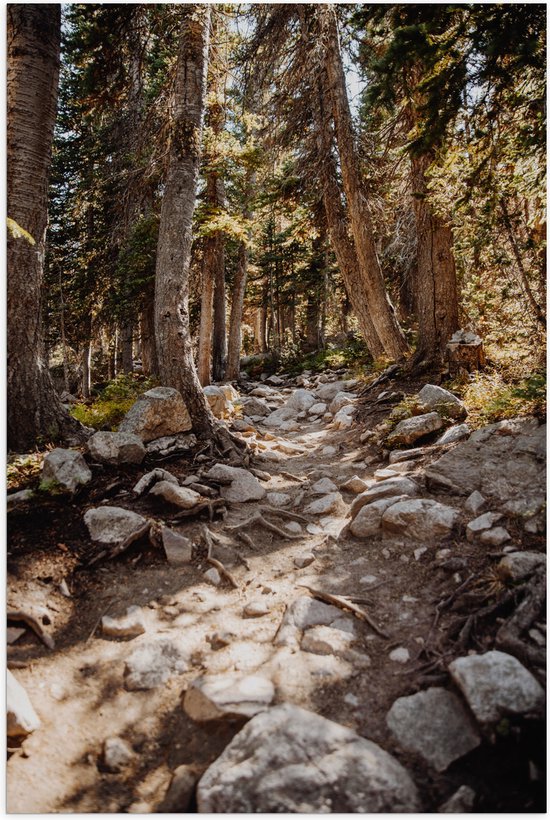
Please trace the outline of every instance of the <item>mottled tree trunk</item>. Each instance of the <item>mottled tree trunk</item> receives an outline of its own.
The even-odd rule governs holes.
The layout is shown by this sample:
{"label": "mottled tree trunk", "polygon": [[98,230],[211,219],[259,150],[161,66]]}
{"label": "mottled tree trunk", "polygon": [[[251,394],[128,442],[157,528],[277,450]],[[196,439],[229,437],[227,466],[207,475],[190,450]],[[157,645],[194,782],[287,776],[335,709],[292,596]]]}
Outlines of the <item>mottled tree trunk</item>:
{"label": "mottled tree trunk", "polygon": [[121,328],[121,368],[123,373],[130,374],[133,372],[133,323],[130,321],[126,321]]}
{"label": "mottled tree trunk", "polygon": [[176,68],[172,130],[167,177],[161,211],[156,267],[155,292],[155,330],[160,379],[163,385],[174,387],[181,392],[187,405],[195,431],[201,435],[212,435],[214,431],[214,420],[201,388],[195,369],[189,323],[189,270],[192,240],[192,220],[196,197],[204,116],[207,66],[209,42],[210,7],[205,4],[178,8],[182,19]]}
{"label": "mottled tree trunk", "polygon": [[8,447],[19,451],[31,448],[39,438],[53,440],[76,435],[82,437],[83,429],[63,407],[52,384],[45,355],[41,316],[49,170],[51,159],[53,132],[56,113],[59,66],[60,31],[60,6],[48,4],[10,4],[7,10],[7,201],[7,215],[33,237],[34,245],[24,238],[7,237],[7,326],[7,386],[8,390],[7,421]]}
{"label": "mottled tree trunk", "polygon": [[226,304],[225,281],[225,238],[221,232],[217,232],[216,263],[214,274],[214,299],[213,312],[214,316],[212,342],[212,373],[214,381],[223,381],[225,374],[225,366],[227,354],[226,325]]}
{"label": "mottled tree trunk", "polygon": [[197,365],[198,378],[202,386],[209,385],[211,381],[211,363],[213,320],[213,307],[214,285],[213,268],[215,264],[216,249],[212,241],[212,237],[208,237],[205,242],[202,266],[202,283],[200,320],[198,346]]}
{"label": "mottled tree trunk", "polygon": [[367,198],[363,183],[360,164],[354,138],[341,52],[335,6],[328,4],[315,5],[323,54],[325,71],[320,71],[322,93],[325,101],[331,104],[343,183],[352,234],[361,275],[368,300],[368,307],[374,327],[386,354],[395,359],[401,358],[407,351],[407,344],[398,322],[386,290],[375,247],[373,225]]}
{"label": "mottled tree trunk", "polygon": [[156,351],[154,325],[154,300],[152,294],[148,299],[147,296],[140,315],[140,331],[141,345],[142,365],[144,374],[148,376],[158,376],[158,365],[156,357]]}
{"label": "mottled tree trunk", "polygon": [[228,342],[228,350],[226,370],[226,379],[231,380],[237,380],[239,375],[240,354],[242,338],[241,330],[243,309],[246,286],[249,256],[248,244],[244,241],[240,243],[236,274],[233,285]]}

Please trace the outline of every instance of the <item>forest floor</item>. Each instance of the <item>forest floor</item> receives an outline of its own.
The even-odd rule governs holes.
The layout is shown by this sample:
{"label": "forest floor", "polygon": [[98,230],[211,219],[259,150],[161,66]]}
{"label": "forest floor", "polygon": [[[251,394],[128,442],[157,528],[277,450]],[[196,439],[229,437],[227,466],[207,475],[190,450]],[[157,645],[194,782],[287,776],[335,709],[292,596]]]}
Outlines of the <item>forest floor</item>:
{"label": "forest floor", "polygon": [[[462,528],[444,543],[409,544],[406,539],[357,539],[346,531],[348,507],[355,495],[341,490],[346,507],[325,517],[306,516],[312,525],[288,538],[254,524],[246,529],[254,549],[234,537],[229,528],[246,522],[266,501],[230,505],[226,516],[207,523],[218,539],[215,554],[229,569],[239,588],[224,581],[217,587],[206,581],[204,555],[185,567],[170,567],[163,552],[146,542],[137,542],[123,556],[86,568],[83,563],[91,545],[81,517],[86,509],[106,501],[160,520],[170,515],[153,497],[134,498],[130,492],[145,468],[103,468],[71,503],[56,497],[15,510],[9,515],[8,608],[33,613],[56,642],[50,650],[29,630],[9,648],[8,664],[28,693],[41,722],[40,728],[10,750],[7,771],[7,796],[9,813],[148,813],[175,809],[165,798],[175,768],[190,763],[199,775],[215,760],[246,721],[242,719],[195,722],[182,709],[182,695],[196,676],[234,671],[266,675],[274,682],[277,702],[289,701],[353,729],[396,756],[414,777],[426,811],[434,811],[464,783],[476,791],[478,812],[543,811],[543,726],[532,723],[493,744],[484,743],[440,774],[398,747],[384,720],[396,698],[448,681],[446,665],[465,650],[443,642],[444,665],[427,648],[437,605],[452,595],[470,574],[487,575],[496,560],[466,539]],[[382,452],[361,441],[361,433],[377,424],[384,413],[369,414],[369,401],[361,399],[353,428],[337,432],[328,422],[303,420],[299,431],[270,434],[300,448],[277,462],[254,456],[252,466],[271,474],[262,484],[268,492],[286,493],[299,505],[287,507],[299,515],[313,497],[301,495],[315,481],[326,476],[339,487],[355,474],[368,481],[385,464]],[[277,645],[276,638],[286,609],[299,597],[311,595],[307,587],[356,600],[386,637],[349,612],[341,611],[355,635],[352,652],[318,654]],[[188,668],[154,689],[128,691],[124,685],[124,664],[136,645],[162,639],[184,641],[189,659]],[[120,616],[132,605],[142,608],[147,632],[128,641],[103,636],[100,621],[103,615]],[[120,772],[107,771],[103,761],[104,741],[113,736],[129,742],[134,754]],[[191,458],[182,457],[160,465],[182,479],[198,470]],[[491,648],[497,624],[489,619],[476,633],[476,649]],[[198,544],[205,518],[180,522],[175,529]],[[545,549],[542,537],[512,531],[518,549]],[[242,610],[253,601],[265,604],[263,616],[245,617]],[[429,464],[429,455],[406,473],[413,478]],[[273,513],[268,518],[283,530],[290,518]],[[444,611],[437,628],[443,641],[449,615]],[[420,385],[408,383],[397,386],[412,394]],[[397,648],[407,650],[398,661],[389,655]],[[64,579],[71,597],[58,590]],[[438,502],[454,503],[440,492]]]}

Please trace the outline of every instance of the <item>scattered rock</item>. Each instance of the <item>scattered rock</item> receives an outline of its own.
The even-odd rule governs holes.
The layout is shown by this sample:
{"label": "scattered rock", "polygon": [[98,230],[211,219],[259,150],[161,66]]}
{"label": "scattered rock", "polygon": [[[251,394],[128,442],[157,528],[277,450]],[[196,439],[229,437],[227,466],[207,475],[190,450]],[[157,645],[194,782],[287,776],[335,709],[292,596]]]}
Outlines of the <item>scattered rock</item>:
{"label": "scattered rock", "polygon": [[444,445],[463,440],[470,435],[471,431],[467,424],[462,424],[458,425],[454,425],[447,429],[442,435],[437,438],[435,443],[438,445]]}
{"label": "scattered rock", "polygon": [[284,527],[287,531],[293,534],[302,534],[302,527],[298,522],[294,521],[285,522]]}
{"label": "scattered rock", "polygon": [[312,552],[308,552],[297,556],[294,559],[294,565],[299,569],[304,568],[312,564],[315,560],[315,556]]}
{"label": "scattered rock", "polygon": [[346,509],[346,506],[339,492],[332,492],[307,505],[303,512],[307,515],[326,515],[330,513],[344,513]]}
{"label": "scattered rock", "polygon": [[327,412],[327,407],[326,403],[321,402],[317,402],[306,411],[309,416],[318,416],[323,415]]}
{"label": "scattered rock", "polygon": [[378,481],[384,481],[391,478],[396,478],[400,476],[400,472],[398,470],[390,468],[382,468],[374,471],[374,478]]}
{"label": "scattered rock", "polygon": [[121,771],[125,768],[135,759],[135,755],[129,743],[119,737],[112,737],[106,739],[104,743],[103,756],[104,767],[110,772],[117,773]]}
{"label": "scattered rock", "polygon": [[390,660],[403,664],[407,663],[410,659],[410,655],[409,650],[405,647],[398,647],[391,651],[389,655]]}
{"label": "scattered rock", "polygon": [[41,723],[32,705],[28,695],[24,687],[15,677],[9,669],[6,672],[6,698],[7,718],[6,729],[8,737],[23,737],[31,733],[40,727]]}
{"label": "scattered rock", "polygon": [[310,491],[314,494],[326,494],[330,493],[337,492],[338,488],[329,478],[321,478],[313,484]]}
{"label": "scattered rock", "polygon": [[266,709],[272,702],[275,694],[275,690],[272,682],[266,678],[257,675],[243,676],[229,673],[221,676],[202,676],[193,681],[189,686],[185,694],[183,705],[184,710],[193,720],[200,722],[240,716],[251,717]]}
{"label": "scattered rock", "polygon": [[215,567],[211,567],[211,568],[204,572],[204,578],[209,582],[215,586],[219,586],[222,581],[221,576],[219,572]]}
{"label": "scattered rock", "polygon": [[335,415],[343,408],[347,406],[353,406],[352,402],[357,398],[355,394],[347,392],[338,392],[332,400],[329,407],[329,411],[334,415]]}
{"label": "scattered rock", "polygon": [[192,429],[191,419],[181,394],[173,388],[165,387],[156,387],[144,393],[129,410],[119,427],[119,432],[136,434],[145,443],[167,436],[188,431]]}
{"label": "scattered rock", "polygon": [[406,496],[393,496],[389,498],[385,498],[366,504],[360,508],[350,524],[350,532],[356,537],[363,538],[377,535],[381,531],[382,517],[384,512],[395,503],[406,499]]}
{"label": "scattered rock", "polygon": [[307,410],[317,402],[313,394],[310,391],[300,388],[295,390],[286,402],[285,406],[298,412]]}
{"label": "scattered rock", "polygon": [[342,613],[338,608],[324,603],[308,596],[301,596],[294,601],[285,614],[284,620],[291,623],[299,629],[304,630],[317,625],[329,625],[341,617]]}
{"label": "scattered rock", "polygon": [[338,393],[345,392],[345,381],[335,381],[327,383],[321,385],[316,388],[316,394],[319,399],[326,402],[332,402]]}
{"label": "scattered rock", "polygon": [[102,630],[103,634],[110,637],[123,638],[133,638],[145,633],[146,629],[144,617],[142,609],[138,606],[133,605],[127,608],[125,616],[113,617],[106,615],[102,617],[101,622]]}
{"label": "scattered rock", "polygon": [[168,471],[161,468],[155,468],[155,469],[143,475],[142,477],[133,488],[133,492],[138,496],[142,495],[152,487],[156,482],[163,481],[178,485],[178,479]]}
{"label": "scattered rock", "polygon": [[33,499],[34,495],[33,491],[29,489],[25,489],[20,491],[12,493],[7,495],[7,506],[6,511],[9,512],[21,505]]}
{"label": "scattered rock", "polygon": [[172,640],[166,639],[158,639],[151,642],[143,644],[135,649],[133,653],[127,658],[125,666],[125,685],[128,690],[147,690],[163,684],[173,675],[185,672],[189,667],[187,654],[181,645]]}
{"label": "scattered rock", "polygon": [[251,601],[246,604],[243,610],[243,615],[246,617],[261,617],[270,613],[270,608],[264,601],[260,600],[254,600],[256,601]]}
{"label": "scattered rock", "polygon": [[347,728],[293,705],[283,704],[256,716],[237,734],[218,759],[208,769],[199,783],[197,797],[199,813],[323,813],[418,812],[420,804],[415,785],[406,771],[394,758],[379,747]]}
{"label": "scattered rock", "polygon": [[197,439],[195,435],[191,433],[187,434],[182,434],[176,435],[171,435],[163,436],[146,443],[146,450],[148,455],[155,456],[159,456],[163,457],[178,452],[185,452],[193,449],[197,444]]}
{"label": "scattered rock", "polygon": [[51,482],[73,493],[82,485],[89,483],[92,478],[92,474],[81,453],[75,450],[56,448],[47,454],[43,462],[42,475],[42,482],[46,484]]}
{"label": "scattered rock", "polygon": [[494,650],[481,655],[471,655],[459,658],[449,665],[449,673],[462,692],[478,722],[485,727],[498,723],[501,718],[509,716],[540,717],[544,709],[545,697],[544,690],[535,678],[515,657],[499,651]]}
{"label": "scattered rock", "polygon": [[468,713],[461,701],[455,694],[441,688],[430,688],[407,697],[402,697],[395,701],[387,715],[386,722],[401,747],[406,750],[418,754],[431,766],[439,772],[445,771],[451,763],[467,754],[480,744],[481,738]]}
{"label": "scattered rock", "polygon": [[367,482],[363,479],[356,475],[354,475],[343,483],[340,488],[345,491],[357,494],[361,493],[367,490],[369,486]]}
{"label": "scattered rock", "polygon": [[329,445],[324,447],[321,451],[321,455],[326,456],[331,456],[336,454],[337,452],[337,448],[333,446]]}
{"label": "scattered rock", "polygon": [[260,399],[253,396],[239,398],[239,401],[247,415],[256,416],[263,418],[270,415],[271,411],[267,403]]}
{"label": "scattered rock", "polygon": [[92,460],[103,463],[116,465],[129,464],[141,464],[146,454],[146,450],[140,438],[133,434],[120,432],[98,431],[88,439],[88,447]]}
{"label": "scattered rock", "polygon": [[275,492],[268,492],[266,498],[266,500],[269,505],[276,507],[284,507],[289,505],[292,501],[291,496],[285,493]]}
{"label": "scattered rock", "polygon": [[464,507],[465,511],[474,515],[477,515],[483,508],[487,503],[485,498],[475,489],[468,497],[465,502]]}
{"label": "scattered rock", "polygon": [[306,631],[301,643],[301,649],[304,651],[322,655],[326,655],[330,654],[341,655],[349,648],[350,644],[354,639],[354,635],[341,629],[328,626],[314,626]]}
{"label": "scattered rock", "polygon": [[84,515],[84,522],[93,541],[105,544],[115,544],[119,543],[144,525],[147,521],[144,517],[134,512],[122,508],[105,505],[97,508],[90,508]]}
{"label": "scattered rock", "polygon": [[465,406],[459,398],[450,392],[439,386],[427,384],[419,391],[418,396],[422,404],[431,410],[439,412],[443,416],[459,420],[463,420],[468,414]]}
{"label": "scattered rock", "polygon": [[188,813],[195,790],[196,784],[200,775],[198,770],[192,765],[183,764],[179,766],[174,770],[171,782],[164,798],[160,806],[155,810],[159,813]]}
{"label": "scattered rock", "polygon": [[221,495],[227,501],[233,503],[243,503],[247,501],[260,500],[266,496],[266,490],[254,476],[245,469],[217,463],[205,475],[209,478],[230,485],[221,487]]}
{"label": "scattered rock", "polygon": [[413,499],[398,502],[387,509],[382,516],[382,529],[387,532],[406,535],[413,540],[422,541],[439,540],[449,535],[459,518],[459,512],[453,508],[428,499]]}
{"label": "scattered rock", "polygon": [[444,426],[444,421],[436,411],[425,414],[406,419],[400,422],[390,434],[386,437],[386,444],[390,447],[412,444],[418,439],[423,437],[440,429]]}
{"label": "scattered rock", "polygon": [[498,521],[503,517],[502,514],[492,512],[488,512],[469,522],[466,528],[467,541],[473,542],[482,532],[489,529]]}
{"label": "scattered rock", "polygon": [[502,545],[511,539],[510,533],[502,526],[483,531],[480,536],[480,541],[484,544],[495,547],[501,546]]}
{"label": "scattered rock", "polygon": [[449,799],[438,808],[438,813],[471,813],[475,804],[476,792],[466,785],[462,785]]}
{"label": "scattered rock", "polygon": [[528,551],[523,552],[517,551],[507,554],[499,563],[499,567],[505,570],[512,581],[520,581],[532,574],[536,568],[546,563],[546,554]]}
{"label": "scattered rock", "polygon": [[160,481],[154,485],[149,494],[159,498],[166,502],[183,509],[191,509],[197,505],[201,500],[200,494],[186,487],[181,487],[169,481]]}
{"label": "scattered rock", "polygon": [[365,492],[360,494],[352,503],[350,511],[352,518],[356,515],[361,508],[365,505],[381,499],[399,495],[408,497],[417,495],[419,491],[419,487],[417,483],[406,477],[396,477],[375,484],[368,488]]}

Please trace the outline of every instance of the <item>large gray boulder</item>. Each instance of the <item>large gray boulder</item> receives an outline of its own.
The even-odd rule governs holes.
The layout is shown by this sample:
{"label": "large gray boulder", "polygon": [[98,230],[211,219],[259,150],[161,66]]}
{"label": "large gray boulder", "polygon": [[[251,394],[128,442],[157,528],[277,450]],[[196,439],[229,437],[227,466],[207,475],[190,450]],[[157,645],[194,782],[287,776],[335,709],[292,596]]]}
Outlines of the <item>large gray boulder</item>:
{"label": "large gray boulder", "polygon": [[191,509],[201,502],[201,495],[192,489],[185,487],[181,487],[169,480],[164,482],[164,480],[155,484],[151,489],[149,494],[161,499],[182,509]]}
{"label": "large gray boulder", "polygon": [[396,447],[400,445],[408,445],[413,443],[419,439],[440,429],[444,426],[444,422],[440,415],[436,412],[429,413],[412,417],[399,422],[393,431],[386,437],[386,444],[390,447]]}
{"label": "large gray boulder", "polygon": [[485,727],[490,727],[499,722],[501,718],[510,716],[541,717],[544,709],[545,695],[543,688],[532,674],[514,657],[506,653],[494,650],[481,655],[471,655],[459,658],[449,665],[449,671],[454,681],[462,692],[479,724]]}
{"label": "large gray boulder", "polygon": [[425,473],[426,479],[430,486],[466,496],[477,490],[502,511],[511,515],[530,517],[535,515],[542,509],[545,502],[546,482],[545,460],[546,456],[546,425],[539,425],[536,419],[516,419],[497,423],[474,432],[466,442],[460,444],[427,467]]}
{"label": "large gray boulder", "polygon": [[463,420],[467,415],[467,411],[462,401],[456,396],[450,392],[439,386],[427,384],[419,391],[418,396],[421,402],[425,407],[437,412],[444,417],[448,417],[459,420]]}
{"label": "large gray boulder", "polygon": [[507,554],[499,563],[499,566],[512,581],[520,581],[532,574],[538,568],[546,564],[546,554],[529,551],[518,551]]}
{"label": "large gray boulder", "polygon": [[398,761],[374,743],[361,737],[354,732],[327,719],[290,704],[284,704],[257,715],[237,734],[221,755],[209,768],[200,780],[197,793],[199,813],[353,813],[414,812],[421,808],[416,788],[410,776]]}
{"label": "large gray boulder", "polygon": [[56,448],[47,454],[44,460],[42,471],[42,482],[46,484],[51,483],[59,486],[71,492],[75,492],[79,487],[90,482],[92,478],[92,474],[81,453],[75,450],[60,448]]}
{"label": "large gray boulder", "polygon": [[398,502],[387,509],[382,515],[382,528],[384,532],[394,534],[405,535],[414,540],[423,541],[440,540],[449,535],[459,518],[459,512],[453,508],[428,499],[412,499]]}
{"label": "large gray boulder", "polygon": [[137,513],[121,508],[110,506],[103,506],[96,508],[90,508],[84,515],[84,522],[93,541],[105,544],[118,544],[146,523],[146,519]]}
{"label": "large gray boulder", "polygon": [[88,441],[88,449],[93,460],[102,463],[115,465],[130,464],[141,464],[146,454],[145,446],[139,437],[131,433],[100,431],[94,434]]}
{"label": "large gray boulder", "polygon": [[119,427],[119,432],[132,433],[138,436],[145,443],[165,436],[169,436],[191,430],[192,424],[187,408],[180,393],[173,388],[163,387],[156,387],[144,393],[129,410]]}
{"label": "large gray boulder", "polygon": [[40,721],[32,705],[28,695],[25,689],[22,685],[8,669],[6,675],[6,697],[7,719],[6,729],[8,737],[24,737],[40,727]]}
{"label": "large gray boulder", "polygon": [[316,398],[311,392],[302,388],[299,388],[293,392],[284,405],[298,412],[306,411],[316,403]]}
{"label": "large gray boulder", "polygon": [[249,416],[254,416],[265,417],[270,415],[271,411],[267,403],[260,398],[257,398],[253,396],[239,398],[239,401],[242,406],[245,413]]}
{"label": "large gray boulder", "polygon": [[399,476],[378,482],[356,497],[351,506],[351,515],[353,519],[362,507],[373,502],[381,499],[399,495],[403,495],[409,497],[418,495],[419,487],[415,481],[403,476]]}
{"label": "large gray boulder", "polygon": [[342,381],[335,381],[319,385],[315,390],[317,397],[323,401],[330,402],[335,398],[338,393],[345,392],[346,382]]}
{"label": "large gray boulder", "polygon": [[221,492],[222,497],[226,500],[233,503],[243,503],[249,501],[261,500],[265,497],[266,491],[255,476],[251,473],[244,469],[218,463],[208,470],[206,477],[222,483]]}
{"label": "large gray boulder", "polygon": [[419,755],[431,766],[440,772],[445,771],[451,763],[467,754],[480,744],[481,738],[464,705],[456,695],[442,688],[435,687],[406,697],[401,697],[394,702],[386,718],[387,724],[400,746],[407,751],[413,752]]}

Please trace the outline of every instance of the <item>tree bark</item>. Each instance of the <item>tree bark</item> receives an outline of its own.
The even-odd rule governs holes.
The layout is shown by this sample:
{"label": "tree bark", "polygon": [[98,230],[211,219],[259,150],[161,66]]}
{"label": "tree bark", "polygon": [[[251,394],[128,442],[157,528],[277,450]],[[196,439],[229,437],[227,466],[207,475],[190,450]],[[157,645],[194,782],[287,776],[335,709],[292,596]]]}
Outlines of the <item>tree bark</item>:
{"label": "tree bark", "polygon": [[39,438],[53,440],[72,436],[83,437],[83,427],[70,416],[62,405],[52,384],[45,355],[41,314],[43,283],[43,270],[47,221],[48,183],[57,100],[60,40],[60,6],[51,4],[10,4],[7,11],[7,157],[8,165],[7,186],[8,216],[33,237],[35,245],[23,238],[8,237],[7,248],[8,291],[7,296],[7,384],[8,390],[7,423],[8,447],[20,451],[32,447]]}
{"label": "tree bark", "polygon": [[211,360],[212,348],[213,314],[214,281],[213,272],[216,250],[211,236],[205,240],[203,259],[201,305],[197,362],[198,379],[203,387],[211,383]]}
{"label": "tree bark", "polygon": [[248,243],[241,241],[239,249],[237,268],[233,285],[228,342],[228,349],[226,371],[226,378],[233,381],[238,379],[240,370],[240,355],[242,339],[241,329],[245,291],[246,287],[249,257]]}
{"label": "tree bark", "polygon": [[122,327],[121,332],[121,364],[122,372],[126,374],[131,374],[133,371],[133,323],[130,321],[126,321]]}
{"label": "tree bark", "polygon": [[374,327],[386,354],[398,360],[407,352],[407,344],[398,322],[386,290],[375,247],[372,221],[366,193],[362,181],[362,174],[352,128],[352,121],[346,87],[335,7],[328,4],[315,5],[325,70],[320,72],[322,93],[325,100],[331,104],[334,122],[344,189],[357,258],[368,299],[368,305]]}
{"label": "tree bark", "polygon": [[155,280],[155,330],[160,379],[163,385],[176,388],[182,393],[192,420],[193,428],[199,435],[208,436],[214,433],[214,420],[201,388],[195,369],[189,323],[189,273],[192,239],[192,221],[199,170],[205,103],[206,79],[209,43],[210,8],[207,4],[182,7],[178,12],[182,15],[176,71],[173,118],[167,177],[161,210]]}
{"label": "tree bark", "polygon": [[225,366],[227,354],[226,325],[225,266],[225,238],[222,232],[217,232],[216,241],[216,264],[214,272],[214,290],[212,351],[212,373],[214,381],[223,381],[225,374]]}

